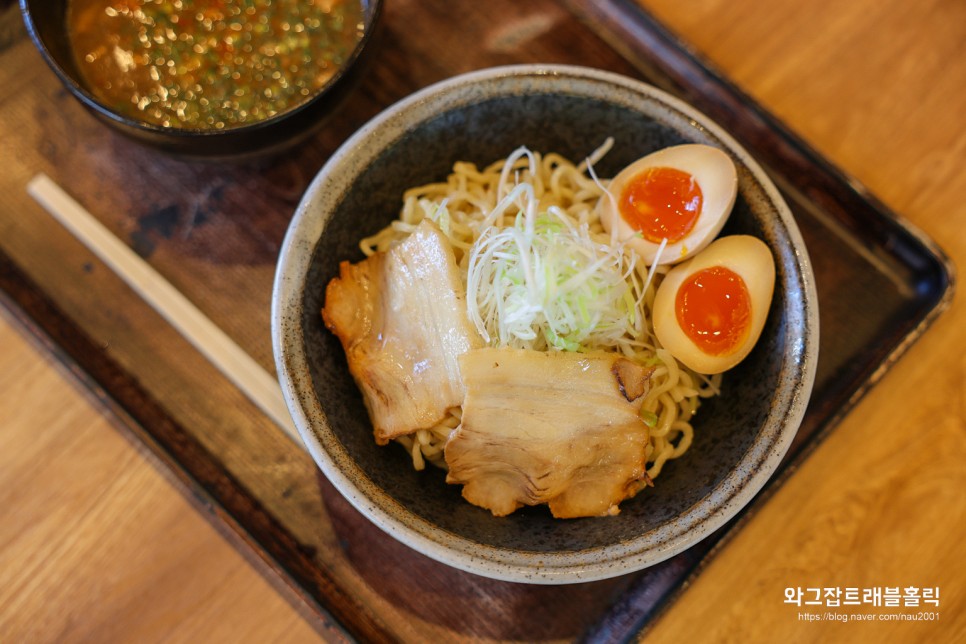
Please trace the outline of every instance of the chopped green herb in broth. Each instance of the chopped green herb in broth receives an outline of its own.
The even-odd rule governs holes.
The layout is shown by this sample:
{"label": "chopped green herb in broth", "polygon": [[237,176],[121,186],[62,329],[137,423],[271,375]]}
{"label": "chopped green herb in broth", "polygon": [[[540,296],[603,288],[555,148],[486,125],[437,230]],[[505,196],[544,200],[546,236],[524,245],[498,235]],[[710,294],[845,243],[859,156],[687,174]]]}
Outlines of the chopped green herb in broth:
{"label": "chopped green herb in broth", "polygon": [[347,59],[362,36],[362,5],[360,0],[71,0],[68,15],[71,43],[77,63],[89,90],[108,106],[125,115],[159,125],[189,129],[223,129],[263,120],[302,102],[326,84]]}

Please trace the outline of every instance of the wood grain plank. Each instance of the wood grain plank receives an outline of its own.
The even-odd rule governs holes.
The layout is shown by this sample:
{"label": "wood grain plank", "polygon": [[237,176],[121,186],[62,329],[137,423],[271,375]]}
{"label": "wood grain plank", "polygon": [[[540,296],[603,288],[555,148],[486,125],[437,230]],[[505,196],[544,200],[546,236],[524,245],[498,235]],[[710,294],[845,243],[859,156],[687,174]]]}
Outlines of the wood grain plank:
{"label": "wood grain plank", "polygon": [[340,633],[281,596],[274,574],[255,566],[219,533],[162,464],[140,444],[125,439],[105,414],[4,319],[0,319],[0,522],[0,639],[7,641],[226,641],[241,635],[265,642],[316,641],[321,634],[337,642]]}

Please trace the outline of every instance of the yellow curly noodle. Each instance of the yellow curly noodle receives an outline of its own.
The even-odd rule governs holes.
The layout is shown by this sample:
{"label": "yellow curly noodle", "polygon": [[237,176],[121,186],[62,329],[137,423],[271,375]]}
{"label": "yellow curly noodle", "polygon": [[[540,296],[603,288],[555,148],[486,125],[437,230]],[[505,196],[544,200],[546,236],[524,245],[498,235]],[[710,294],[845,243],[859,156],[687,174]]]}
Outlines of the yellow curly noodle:
{"label": "yellow curly noodle", "polygon": [[[376,234],[361,240],[360,247],[367,256],[387,249],[410,234],[425,217],[435,221],[452,243],[465,285],[470,262],[471,249],[486,227],[511,225],[527,206],[521,198],[508,204],[505,198],[517,185],[529,184],[537,211],[544,214],[554,208],[567,215],[576,226],[584,226],[604,244],[620,243],[605,233],[596,213],[596,204],[606,193],[606,181],[597,180],[592,167],[613,145],[610,139],[578,166],[557,154],[540,154],[522,148],[506,159],[494,162],[480,171],[474,163],[457,162],[445,182],[433,183],[409,189],[403,194],[403,205],[398,218]],[[650,390],[642,405],[641,417],[650,427],[650,440],[646,450],[647,473],[650,480],[657,477],[667,461],[678,458],[688,450],[693,440],[692,420],[702,399],[718,394],[721,376],[706,377],[687,369],[658,344],[651,327],[650,314],[656,289],[668,267],[647,267],[635,260],[628,249],[626,265],[633,268],[624,273],[643,311],[644,324],[629,334],[618,347],[606,346],[645,366],[655,366]],[[443,449],[449,436],[459,426],[462,408],[456,407],[439,425],[394,439],[410,453],[415,470],[423,470],[427,462],[445,469]],[[546,343],[538,340],[533,348],[546,351]],[[490,344],[498,346],[498,338],[492,338]],[[592,350],[600,347],[586,346],[581,350]]]}

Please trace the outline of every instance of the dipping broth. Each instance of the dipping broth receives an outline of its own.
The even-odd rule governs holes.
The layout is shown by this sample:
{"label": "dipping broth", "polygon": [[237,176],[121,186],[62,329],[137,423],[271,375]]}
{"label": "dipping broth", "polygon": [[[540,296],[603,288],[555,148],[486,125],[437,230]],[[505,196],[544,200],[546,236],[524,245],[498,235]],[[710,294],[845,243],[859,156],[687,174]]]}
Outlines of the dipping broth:
{"label": "dipping broth", "polygon": [[310,98],[332,78],[351,54],[363,35],[363,12],[361,0],[69,0],[68,25],[71,48],[87,89],[107,106],[121,114],[161,126],[188,129],[226,129],[267,119]]}

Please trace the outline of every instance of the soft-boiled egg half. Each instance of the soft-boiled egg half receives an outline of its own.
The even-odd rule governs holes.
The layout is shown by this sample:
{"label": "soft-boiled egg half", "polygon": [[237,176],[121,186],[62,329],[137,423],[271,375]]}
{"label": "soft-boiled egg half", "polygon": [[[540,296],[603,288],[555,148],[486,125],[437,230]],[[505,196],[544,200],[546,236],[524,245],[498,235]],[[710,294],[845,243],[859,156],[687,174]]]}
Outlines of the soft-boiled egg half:
{"label": "soft-boiled egg half", "polygon": [[[706,247],[722,229],[734,205],[737,191],[737,176],[734,164],[726,153],[716,148],[700,144],[686,144],[661,149],[632,163],[615,176],[608,186],[608,193],[598,203],[598,211],[603,227],[635,251],[650,265],[677,263]],[[658,252],[665,239],[665,247]]]}
{"label": "soft-boiled egg half", "polygon": [[737,364],[749,354],[761,334],[771,302],[775,280],[774,260],[767,245],[757,238],[745,235],[733,235],[717,239],[692,258],[672,268],[659,285],[652,308],[653,328],[658,341],[679,361],[699,373],[712,374],[724,372]]}

